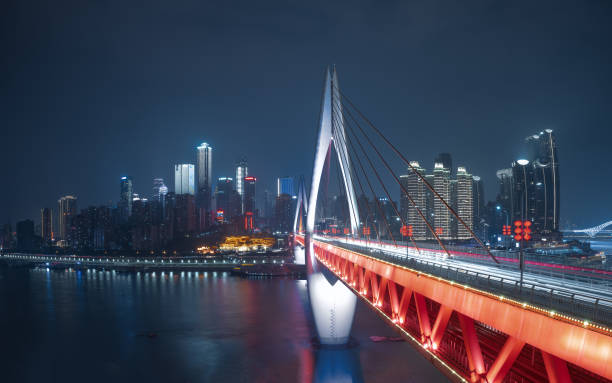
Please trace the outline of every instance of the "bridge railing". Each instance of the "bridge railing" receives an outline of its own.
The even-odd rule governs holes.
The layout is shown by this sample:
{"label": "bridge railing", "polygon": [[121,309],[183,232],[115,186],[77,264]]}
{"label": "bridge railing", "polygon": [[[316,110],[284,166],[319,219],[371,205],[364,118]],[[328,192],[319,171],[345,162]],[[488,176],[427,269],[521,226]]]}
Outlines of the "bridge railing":
{"label": "bridge railing", "polygon": [[498,276],[490,274],[415,258],[392,255],[377,249],[369,249],[350,244],[340,243],[342,247],[385,261],[437,276],[462,284],[531,304],[556,313],[570,315],[576,318],[612,327],[612,300],[601,298],[594,295],[576,293],[566,289],[552,288],[543,285],[524,282],[522,284],[516,279]]}

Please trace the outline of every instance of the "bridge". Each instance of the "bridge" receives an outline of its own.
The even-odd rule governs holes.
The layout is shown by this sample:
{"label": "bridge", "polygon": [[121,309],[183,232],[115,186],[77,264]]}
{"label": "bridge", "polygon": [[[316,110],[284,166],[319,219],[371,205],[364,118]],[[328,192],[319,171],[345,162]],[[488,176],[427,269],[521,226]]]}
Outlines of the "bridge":
{"label": "bridge", "polygon": [[[381,130],[374,125],[340,89],[336,70],[332,67],[326,73],[309,198],[302,179],[299,187],[293,234],[298,253],[303,250],[308,272],[308,291],[319,339],[323,345],[341,345],[348,342],[356,304],[358,299],[372,308],[453,382],[597,382],[612,381],[612,272],[604,269],[563,265],[541,259],[516,257],[508,253],[493,252],[475,235],[469,222],[450,205]],[[461,248],[451,244],[441,231],[426,216],[421,202],[407,190],[394,170],[392,158],[402,163],[427,189],[443,208],[439,214],[448,214],[469,237],[472,245]],[[334,151],[337,162],[339,183],[346,209],[345,224],[330,231],[317,221],[318,201],[323,179],[327,178]],[[402,224],[402,235],[398,234],[383,212],[381,197],[393,202],[390,187],[399,188],[423,223],[433,241],[417,241],[405,229],[408,224],[392,202],[394,218]],[[374,205],[358,203],[357,186],[361,196],[370,195]],[[376,224],[368,220],[377,214],[380,218]],[[382,179],[393,180],[388,186]]]}
{"label": "bridge", "polygon": [[592,238],[596,236],[598,234],[603,231],[608,227],[612,226],[612,221],[608,221],[596,226],[589,228],[584,229],[568,230],[565,232],[572,233],[582,233],[586,234],[590,237]]}

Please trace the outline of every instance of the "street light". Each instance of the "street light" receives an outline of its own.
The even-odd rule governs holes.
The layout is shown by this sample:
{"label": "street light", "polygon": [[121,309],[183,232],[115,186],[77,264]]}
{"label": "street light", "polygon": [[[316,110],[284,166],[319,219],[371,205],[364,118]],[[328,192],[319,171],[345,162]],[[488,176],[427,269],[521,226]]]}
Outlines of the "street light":
{"label": "street light", "polygon": [[[520,279],[521,290],[522,292],[523,278],[524,268],[524,264],[523,241],[530,239],[525,237],[525,235],[529,236],[529,233],[523,233],[523,235],[520,235],[525,227],[529,227],[532,223],[525,220],[526,211],[527,193],[526,167],[529,163],[529,161],[525,159],[520,159],[515,162],[522,167],[523,173],[523,193],[521,193],[521,221],[515,221],[515,225],[516,227],[515,232],[517,235],[515,239],[519,240],[519,257]],[[524,223],[529,222],[529,226]],[[519,226],[516,224],[520,222]],[[523,226],[523,229],[520,227]]]}

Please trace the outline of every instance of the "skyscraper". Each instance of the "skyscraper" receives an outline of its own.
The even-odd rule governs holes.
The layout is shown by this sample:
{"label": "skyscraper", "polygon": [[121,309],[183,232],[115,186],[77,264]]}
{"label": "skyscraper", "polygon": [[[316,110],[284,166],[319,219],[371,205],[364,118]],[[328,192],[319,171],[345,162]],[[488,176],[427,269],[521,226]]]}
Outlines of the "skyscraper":
{"label": "skyscraper", "polygon": [[294,181],[293,177],[284,177],[280,178],[277,178],[277,196],[280,196],[282,194],[287,194],[293,196],[294,194]]}
{"label": "skyscraper", "polygon": [[[162,201],[161,200],[161,191],[165,186],[164,179],[162,178],[154,178],[153,181],[153,189],[152,200]],[[166,188],[166,194],[167,192],[167,186]]]}
{"label": "skyscraper", "polygon": [[473,226],[475,234],[482,239],[486,238],[485,233],[483,222],[486,215],[485,210],[484,187],[480,176],[473,176],[473,200],[474,204],[473,211]]}
{"label": "skyscraper", "polygon": [[448,169],[449,171],[450,176],[452,176],[453,170],[452,162],[452,158],[450,153],[439,153],[436,158],[435,157],[434,163],[441,163],[445,169]]}
{"label": "skyscraper", "polygon": [[195,179],[194,168],[195,168],[193,164],[175,164],[175,194],[177,195],[186,194],[195,195]]}
{"label": "skyscraper", "polygon": [[128,220],[132,213],[133,182],[131,177],[127,176],[123,176],[120,180],[120,197],[118,205],[120,212],[121,220],[125,222]]}
{"label": "skyscraper", "polygon": [[210,214],[211,210],[212,184],[212,147],[205,142],[197,147],[197,164],[198,180],[197,203],[200,230],[204,229],[212,223]]}
{"label": "skyscraper", "polygon": [[232,178],[226,177],[219,177],[217,183],[215,195],[216,205],[217,210],[222,212],[223,216],[223,221],[229,221],[233,213],[231,206],[231,197],[234,191],[234,183]]}
{"label": "skyscraper", "polygon": [[62,197],[58,200],[59,232],[59,238],[66,241],[69,240],[69,235],[73,217],[75,217],[77,213],[77,198],[73,196],[70,195]]}
{"label": "skyscraper", "polygon": [[41,236],[44,243],[50,242],[53,238],[53,224],[52,226],[53,218],[52,209],[48,208],[42,208],[41,211]]}
{"label": "skyscraper", "polygon": [[255,199],[256,191],[256,184],[257,180],[256,177],[251,176],[247,176],[244,180],[244,200],[245,212],[249,212],[253,213],[256,209],[256,203]]}
{"label": "skyscraper", "polygon": [[248,176],[244,178],[244,196],[243,196],[245,223],[245,230],[252,230],[254,227],[254,217],[257,217],[256,210],[256,203],[255,199],[256,189],[256,183],[257,179],[252,176]]}
{"label": "skyscraper", "polygon": [[[473,180],[472,175],[468,173],[464,167],[458,167],[457,172],[456,211],[459,216],[469,228],[471,230],[473,230],[474,209]],[[470,231],[461,223],[457,221],[457,239],[470,239],[471,237]]]}
{"label": "skyscraper", "polygon": [[241,210],[240,208],[241,213],[244,213],[244,202],[243,198],[244,192],[244,178],[248,176],[248,165],[246,159],[242,158],[236,165],[236,190],[239,195],[241,199]]}
{"label": "skyscraper", "polygon": [[547,235],[554,232],[558,232],[559,227],[560,195],[559,164],[556,141],[552,129],[548,129],[525,139],[528,146],[530,165],[533,169],[534,183],[534,204],[535,202],[534,228],[536,232],[543,235]]}
{"label": "skyscraper", "polygon": [[[445,205],[438,197],[434,196],[433,201],[434,227],[438,235],[442,239],[451,239],[451,214]],[[450,205],[451,201],[450,169],[445,168],[443,163],[437,162],[434,164],[433,179],[433,186],[437,193]]]}
{"label": "skyscraper", "polygon": [[[416,208],[404,192],[400,189],[400,213],[408,226],[412,226],[413,238],[416,240],[423,240],[427,238],[428,227],[418,212],[417,208],[427,217],[427,188],[421,178],[410,169],[408,175],[400,175],[400,180],[404,188],[408,193],[416,205]],[[425,175],[425,169],[420,166],[419,162],[415,161],[409,162],[419,174]]]}

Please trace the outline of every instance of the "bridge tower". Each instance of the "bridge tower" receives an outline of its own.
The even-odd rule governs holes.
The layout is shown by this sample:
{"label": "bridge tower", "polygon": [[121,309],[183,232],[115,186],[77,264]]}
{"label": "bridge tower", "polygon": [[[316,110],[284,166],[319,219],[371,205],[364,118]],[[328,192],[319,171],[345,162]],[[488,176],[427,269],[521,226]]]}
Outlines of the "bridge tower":
{"label": "bridge tower", "polygon": [[[305,248],[308,273],[308,288],[311,305],[320,342],[325,345],[342,345],[348,342],[356,305],[356,296],[336,276],[321,265],[317,264],[310,239],[314,231],[317,200],[322,174],[327,158],[332,159],[327,154],[332,143],[337,156],[347,198],[350,217],[350,230],[353,235],[358,234],[359,226],[359,214],[353,183],[342,115],[337,73],[334,66],[331,71],[327,69],[323,92],[319,128],[307,214]],[[300,213],[298,201],[298,210],[296,214]]]}
{"label": "bridge tower", "polygon": [[310,208],[307,215],[307,232],[311,234],[314,230],[317,201],[321,178],[329,148],[332,143],[336,152],[349,206],[351,233],[354,235],[358,233],[359,225],[359,212],[353,185],[345,133],[342,115],[338,81],[335,66],[331,73],[328,68],[326,75],[321,109],[318,138],[315,156],[309,204]]}

